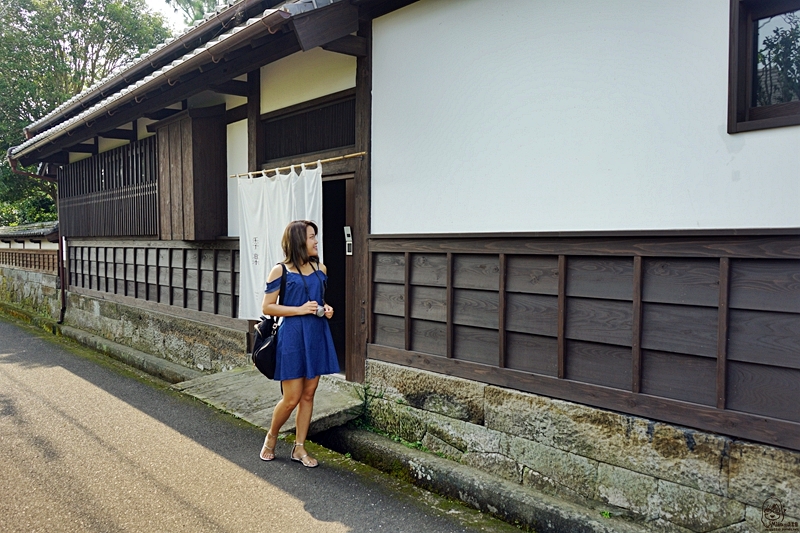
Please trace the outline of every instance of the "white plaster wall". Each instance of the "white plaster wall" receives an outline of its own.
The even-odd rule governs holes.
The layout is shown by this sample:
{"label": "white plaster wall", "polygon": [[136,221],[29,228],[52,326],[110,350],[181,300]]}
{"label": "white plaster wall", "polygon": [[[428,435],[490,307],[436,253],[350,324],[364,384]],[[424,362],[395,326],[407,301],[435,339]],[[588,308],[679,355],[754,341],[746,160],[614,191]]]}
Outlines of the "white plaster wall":
{"label": "white plaster wall", "polygon": [[355,86],[356,61],[353,57],[316,48],[305,52],[296,53],[261,68],[261,114],[266,113],[351,88]]}
{"label": "white plaster wall", "polygon": [[800,227],[800,126],[727,135],[729,0],[673,0],[669,2],[610,0],[589,3],[582,0],[423,0],[373,21],[372,233],[398,233]]}
{"label": "white plaster wall", "polygon": [[131,143],[127,140],[117,139],[110,139],[99,137],[98,140],[98,153],[101,153],[112,150],[119,147]]}
{"label": "white plaster wall", "polygon": [[[227,125],[227,176],[248,172],[247,133],[247,121],[243,120]],[[240,236],[238,192],[238,180],[227,177],[228,236]]]}

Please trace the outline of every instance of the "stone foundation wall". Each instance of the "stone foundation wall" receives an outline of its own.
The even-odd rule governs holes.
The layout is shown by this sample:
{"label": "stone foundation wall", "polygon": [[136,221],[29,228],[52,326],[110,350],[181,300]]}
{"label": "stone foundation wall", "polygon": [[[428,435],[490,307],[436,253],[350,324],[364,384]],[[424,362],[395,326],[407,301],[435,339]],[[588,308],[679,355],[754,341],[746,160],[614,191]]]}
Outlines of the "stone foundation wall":
{"label": "stone foundation wall", "polygon": [[130,347],[188,367],[204,371],[222,371],[250,364],[246,359],[247,335],[245,331],[239,331],[183,318],[69,292],[64,324],[89,332]]}
{"label": "stone foundation wall", "polygon": [[0,270],[0,301],[21,307],[40,315],[55,319],[59,318],[61,305],[58,279],[57,275],[2,266]]}
{"label": "stone foundation wall", "polygon": [[[800,531],[800,453],[567,402],[373,360],[366,364],[367,416],[371,425],[439,454],[540,491],[590,507],[613,506],[619,514],[661,532],[736,532]],[[781,502],[784,514],[781,523],[764,516],[763,510],[775,501]]]}

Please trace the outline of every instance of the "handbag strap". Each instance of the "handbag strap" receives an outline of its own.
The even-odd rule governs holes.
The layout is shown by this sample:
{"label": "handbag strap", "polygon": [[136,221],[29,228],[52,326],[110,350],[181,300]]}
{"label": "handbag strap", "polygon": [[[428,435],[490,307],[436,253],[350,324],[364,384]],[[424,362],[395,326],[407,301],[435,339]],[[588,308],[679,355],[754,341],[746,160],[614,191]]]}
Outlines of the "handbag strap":
{"label": "handbag strap", "polygon": [[[287,269],[284,263],[278,263],[282,266],[281,280],[278,298],[275,304],[279,304],[284,298],[286,287]],[[274,319],[273,326],[273,335],[277,330],[277,329],[282,322],[284,317],[281,316]]]}
{"label": "handbag strap", "polygon": [[286,286],[287,268],[283,262],[278,264],[280,264],[282,268],[281,281],[278,299],[277,298],[276,303],[284,299],[285,290]]}

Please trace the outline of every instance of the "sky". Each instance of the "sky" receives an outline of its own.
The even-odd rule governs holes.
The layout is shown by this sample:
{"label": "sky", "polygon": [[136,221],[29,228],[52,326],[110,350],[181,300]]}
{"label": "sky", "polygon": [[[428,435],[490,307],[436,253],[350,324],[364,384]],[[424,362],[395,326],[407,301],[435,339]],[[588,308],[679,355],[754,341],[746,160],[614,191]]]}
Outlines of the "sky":
{"label": "sky", "polygon": [[169,25],[175,30],[181,30],[186,27],[181,14],[177,12],[167,4],[166,0],[145,0],[148,7],[154,11],[163,14]]}

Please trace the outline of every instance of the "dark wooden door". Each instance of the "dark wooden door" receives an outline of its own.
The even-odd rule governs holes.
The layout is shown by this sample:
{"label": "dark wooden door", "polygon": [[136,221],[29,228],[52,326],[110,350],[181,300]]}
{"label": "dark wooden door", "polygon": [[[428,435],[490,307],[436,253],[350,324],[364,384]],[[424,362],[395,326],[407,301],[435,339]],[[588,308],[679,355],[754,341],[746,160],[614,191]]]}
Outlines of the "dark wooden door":
{"label": "dark wooden door", "polygon": [[322,233],[323,260],[328,270],[328,283],[326,293],[326,301],[334,307],[334,315],[329,324],[337,353],[340,369],[344,373],[348,353],[354,349],[353,332],[356,307],[353,303],[354,293],[354,276],[353,255],[346,255],[345,226],[354,226],[354,184],[352,173],[333,176],[324,176],[323,181],[323,210]]}

